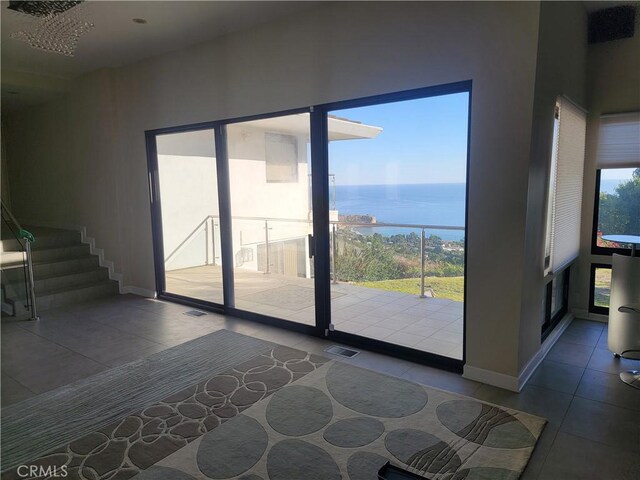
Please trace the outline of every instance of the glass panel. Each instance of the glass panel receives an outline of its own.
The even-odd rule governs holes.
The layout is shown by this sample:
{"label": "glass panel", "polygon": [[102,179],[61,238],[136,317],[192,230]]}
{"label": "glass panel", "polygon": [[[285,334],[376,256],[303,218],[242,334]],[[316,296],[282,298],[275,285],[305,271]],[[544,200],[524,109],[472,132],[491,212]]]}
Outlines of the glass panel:
{"label": "glass panel", "polygon": [[297,114],[232,124],[227,126],[234,262],[235,302],[236,308],[315,326],[315,305],[312,261],[309,257],[308,236],[313,233],[311,209],[310,181],[311,169],[309,150],[309,114]]}
{"label": "glass panel", "polygon": [[597,234],[596,243],[598,247],[613,248],[631,248],[630,244],[605,239],[610,235],[629,235],[636,236],[640,235],[640,168],[627,168],[623,169],[601,169]]}
{"label": "glass panel", "polygon": [[594,306],[598,307],[609,308],[611,283],[611,268],[595,268],[594,295]]}
{"label": "glass panel", "polygon": [[463,349],[464,242],[465,229],[468,93],[461,93],[437,97],[336,111],[329,116],[329,170],[335,183],[335,208],[331,210],[332,264],[331,304],[332,320],[336,330],[460,359]]}
{"label": "glass panel", "polygon": [[156,136],[161,201],[166,291],[194,298],[223,304],[223,297],[217,181],[214,130],[204,130]]}

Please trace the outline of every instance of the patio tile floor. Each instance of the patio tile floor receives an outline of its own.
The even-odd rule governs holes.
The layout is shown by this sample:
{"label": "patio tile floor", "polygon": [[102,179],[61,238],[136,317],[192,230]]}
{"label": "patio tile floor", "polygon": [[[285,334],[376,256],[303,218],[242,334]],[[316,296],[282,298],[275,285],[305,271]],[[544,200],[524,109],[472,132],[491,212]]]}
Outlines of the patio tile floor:
{"label": "patio tile floor", "polygon": [[[462,359],[463,337],[463,303],[443,298],[424,298],[406,293],[380,290],[343,283],[331,284],[332,310],[332,320],[336,330],[385,341],[455,358]],[[315,325],[315,312],[313,304],[313,279],[293,277],[236,269],[234,273],[236,304],[237,308],[309,325]],[[203,266],[166,272],[166,283],[168,292],[218,303],[222,303],[222,274],[219,266]]]}

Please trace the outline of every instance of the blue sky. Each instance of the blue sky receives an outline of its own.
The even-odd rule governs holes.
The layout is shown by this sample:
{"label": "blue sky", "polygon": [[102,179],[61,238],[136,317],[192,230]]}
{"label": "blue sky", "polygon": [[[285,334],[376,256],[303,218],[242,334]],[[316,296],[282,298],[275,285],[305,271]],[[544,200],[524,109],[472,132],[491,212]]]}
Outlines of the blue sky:
{"label": "blue sky", "polygon": [[466,178],[468,105],[468,92],[450,95],[330,112],[331,114],[384,128],[376,139],[347,140],[331,142],[329,146],[330,173],[336,174],[337,185],[411,184],[432,183],[464,183]]}
{"label": "blue sky", "polygon": [[601,170],[601,179],[603,180],[622,179],[627,180],[632,178],[632,174],[635,169],[633,168],[619,168],[617,169],[605,169]]}

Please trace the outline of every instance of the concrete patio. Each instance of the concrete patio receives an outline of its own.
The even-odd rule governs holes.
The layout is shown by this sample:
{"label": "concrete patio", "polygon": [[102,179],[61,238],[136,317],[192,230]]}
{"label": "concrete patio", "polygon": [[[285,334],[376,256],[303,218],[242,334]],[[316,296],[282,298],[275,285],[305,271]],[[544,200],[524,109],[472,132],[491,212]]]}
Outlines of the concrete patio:
{"label": "concrete patio", "polygon": [[[420,298],[416,295],[362,287],[345,283],[331,284],[331,301],[332,320],[336,330],[407,346],[424,351],[461,359],[463,348],[463,303],[443,298]],[[234,269],[236,308],[310,325],[315,325],[315,314],[313,280],[276,274],[268,274],[240,269]],[[222,273],[220,267],[211,265],[170,271],[166,275],[166,288],[167,292],[218,303],[222,303]]]}

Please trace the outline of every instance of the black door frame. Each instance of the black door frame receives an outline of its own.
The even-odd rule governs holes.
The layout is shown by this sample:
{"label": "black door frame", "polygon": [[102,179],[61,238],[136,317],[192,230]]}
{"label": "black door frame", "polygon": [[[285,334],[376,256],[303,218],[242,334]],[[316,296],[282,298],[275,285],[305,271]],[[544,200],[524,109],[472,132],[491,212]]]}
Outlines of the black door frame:
{"label": "black door frame", "polygon": [[[316,336],[329,338],[350,345],[461,373],[466,359],[467,254],[470,153],[471,128],[472,80],[459,82],[329,103],[296,109],[151,130],[145,132],[149,178],[149,186],[157,296],[163,299],[269,325],[273,325]],[[328,134],[328,113],[333,110],[361,107],[446,95],[457,93],[468,93],[467,151],[465,205],[465,237],[463,326],[463,356],[461,360],[343,332],[331,331],[330,280]],[[232,230],[228,160],[226,137],[226,125],[299,113],[310,113],[310,128],[313,216],[316,326],[311,326],[258,313],[237,309],[234,304],[233,259],[231,235]],[[208,129],[214,130],[220,219],[224,303],[220,304],[166,292],[164,256],[156,135],[195,131]]]}

